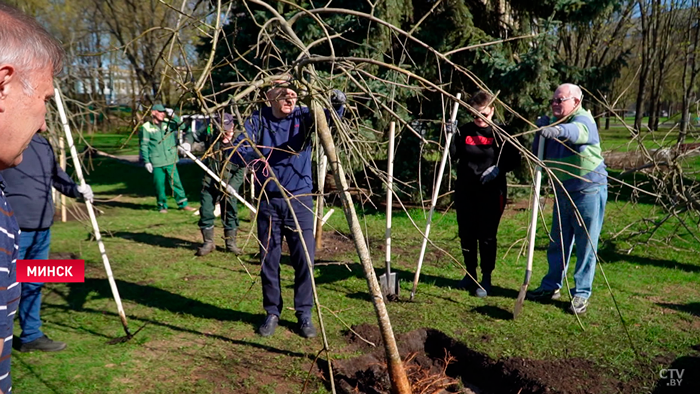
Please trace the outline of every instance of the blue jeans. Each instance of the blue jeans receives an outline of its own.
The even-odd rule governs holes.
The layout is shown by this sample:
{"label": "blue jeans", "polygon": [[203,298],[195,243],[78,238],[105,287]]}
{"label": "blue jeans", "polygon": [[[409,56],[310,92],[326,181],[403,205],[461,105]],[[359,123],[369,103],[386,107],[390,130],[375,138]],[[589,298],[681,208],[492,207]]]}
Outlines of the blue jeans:
{"label": "blue jeans", "polygon": [[[570,193],[570,199],[564,192],[557,192],[557,198],[553,210],[553,223],[550,235],[550,242],[547,254],[549,269],[547,274],[541,282],[541,287],[546,290],[561,289],[567,270],[575,241],[577,252],[577,258],[574,275],[575,287],[571,292],[572,296],[576,296],[587,299],[590,297],[595,272],[597,247],[602,227],[608,191],[607,185],[602,185]],[[576,210],[581,214],[581,226]]]}
{"label": "blue jeans", "polygon": [[[18,310],[21,330],[20,340],[22,344],[26,344],[44,336],[40,328],[42,324],[40,316],[41,302],[41,290],[44,283],[21,283],[21,297]],[[19,255],[18,259],[37,260],[48,260],[51,235],[50,229],[36,231],[22,231],[19,240]]]}

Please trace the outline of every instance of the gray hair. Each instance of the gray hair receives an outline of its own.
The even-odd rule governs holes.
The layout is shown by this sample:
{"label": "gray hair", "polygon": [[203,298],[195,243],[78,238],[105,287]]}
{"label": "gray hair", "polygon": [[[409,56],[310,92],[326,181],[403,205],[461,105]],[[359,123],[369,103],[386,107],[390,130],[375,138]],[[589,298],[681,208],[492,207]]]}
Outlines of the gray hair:
{"label": "gray hair", "polygon": [[583,96],[581,88],[577,85],[569,83],[566,83],[561,85],[556,89],[559,90],[565,88],[569,91],[569,95],[580,100],[582,100],[582,96]]}
{"label": "gray hair", "polygon": [[60,43],[53,37],[35,20],[17,9],[0,1],[0,64],[11,64],[16,68],[26,94],[30,93],[34,88],[27,79],[27,75],[34,71],[50,68],[53,74],[57,74],[62,70],[63,62],[63,50]]}

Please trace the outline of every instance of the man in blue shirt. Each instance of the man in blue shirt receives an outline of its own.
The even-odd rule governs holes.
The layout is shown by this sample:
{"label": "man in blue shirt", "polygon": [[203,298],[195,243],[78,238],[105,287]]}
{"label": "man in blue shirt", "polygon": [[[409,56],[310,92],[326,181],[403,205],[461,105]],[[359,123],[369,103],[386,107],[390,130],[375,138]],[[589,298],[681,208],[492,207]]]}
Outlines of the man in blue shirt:
{"label": "man in blue shirt", "polygon": [[[553,219],[547,256],[549,268],[539,287],[527,293],[528,299],[535,301],[546,301],[559,299],[573,249],[576,244],[576,261],[574,275],[575,286],[571,291],[572,300],[569,311],[575,314],[586,313],[591,294],[597,259],[597,247],[602,228],[608,192],[607,172],[602,153],[599,134],[593,116],[581,106],[583,95],[579,86],[567,83],[559,86],[551,99],[552,117],[543,116],[536,122],[540,126],[545,126],[535,138],[533,144],[538,147],[540,138],[546,138],[544,161],[555,177],[554,188],[556,198],[553,210]],[[557,126],[549,125],[561,121]]]}
{"label": "man in blue shirt", "polygon": [[[54,213],[54,204],[52,196],[52,186],[61,193],[72,198],[80,197],[91,202],[94,195],[89,185],[79,186],[57,165],[54,152],[48,141],[37,133],[32,139],[29,146],[23,154],[24,159],[18,166],[1,171],[7,185],[5,192],[8,201],[15,210],[15,216],[21,231],[19,242],[19,252],[18,259],[37,260],[48,259]],[[41,351],[61,351],[67,346],[64,342],[51,340],[40,329],[42,323],[40,316],[42,283],[25,282],[21,287],[21,296],[18,313],[22,332],[20,336],[20,352]]]}
{"label": "man in blue shirt", "polygon": [[[311,320],[313,301],[311,274],[302,243],[302,236],[312,264],[315,256],[315,245],[313,233],[314,216],[312,192],[313,187],[311,155],[311,134],[313,130],[313,119],[308,107],[297,106],[297,93],[288,87],[285,81],[281,81],[266,94],[270,105],[254,112],[245,123],[246,133],[239,136],[233,146],[241,145],[233,159],[255,167],[256,190],[262,190],[257,219],[258,236],[260,240],[263,305],[267,313],[266,321],[259,327],[259,333],[265,337],[273,335],[283,308],[280,280],[281,237],[286,238],[289,247],[291,264],[295,269],[294,300],[299,332],[305,338],[316,337],[316,330]],[[330,100],[339,116],[343,115],[346,97],[340,90],[334,90]],[[294,214],[300,226],[302,234],[297,233],[293,216],[282,194],[289,195]],[[248,142],[253,142],[263,156],[259,157]],[[273,173],[279,182],[279,186],[272,178]]]}

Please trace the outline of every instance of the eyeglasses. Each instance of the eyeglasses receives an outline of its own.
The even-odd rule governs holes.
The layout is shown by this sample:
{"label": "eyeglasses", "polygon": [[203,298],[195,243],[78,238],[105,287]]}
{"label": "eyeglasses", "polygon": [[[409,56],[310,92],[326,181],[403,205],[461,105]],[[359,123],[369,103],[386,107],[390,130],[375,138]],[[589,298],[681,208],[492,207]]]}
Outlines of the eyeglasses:
{"label": "eyeglasses", "polygon": [[[491,115],[493,111],[491,109],[487,109],[483,112],[479,112],[479,114],[485,118],[487,118]],[[474,117],[479,119],[481,119],[476,116]]]}
{"label": "eyeglasses", "polygon": [[559,105],[566,101],[573,99],[575,99],[575,97],[566,97],[564,98],[558,98],[552,99],[550,100],[550,104],[559,104]]}
{"label": "eyeglasses", "polygon": [[274,97],[272,100],[280,101],[293,100],[297,100],[298,98],[295,92],[291,92],[291,93],[284,94],[280,94]]}

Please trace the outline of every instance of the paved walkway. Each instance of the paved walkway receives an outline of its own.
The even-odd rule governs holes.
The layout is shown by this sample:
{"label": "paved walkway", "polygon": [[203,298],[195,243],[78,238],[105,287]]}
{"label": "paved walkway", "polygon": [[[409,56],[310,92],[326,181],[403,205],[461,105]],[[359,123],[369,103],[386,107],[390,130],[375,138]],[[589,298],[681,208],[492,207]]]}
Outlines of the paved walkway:
{"label": "paved walkway", "polygon": [[[139,155],[113,155],[99,150],[95,150],[98,156],[108,157],[122,162],[126,164],[143,167],[145,165],[139,161]],[[188,158],[180,158],[177,164],[179,165],[186,164],[195,164],[192,160]]]}

